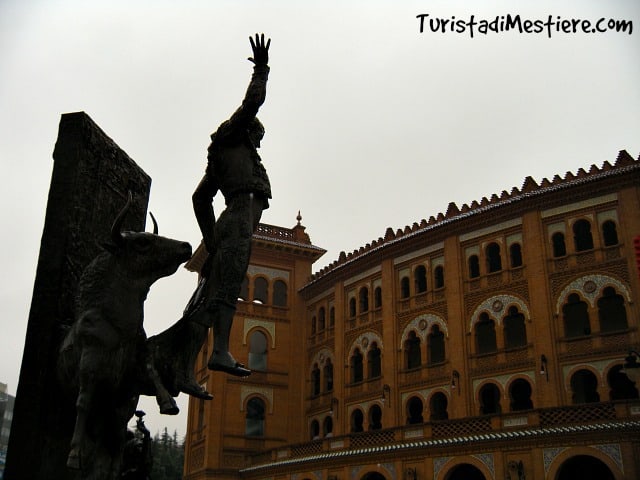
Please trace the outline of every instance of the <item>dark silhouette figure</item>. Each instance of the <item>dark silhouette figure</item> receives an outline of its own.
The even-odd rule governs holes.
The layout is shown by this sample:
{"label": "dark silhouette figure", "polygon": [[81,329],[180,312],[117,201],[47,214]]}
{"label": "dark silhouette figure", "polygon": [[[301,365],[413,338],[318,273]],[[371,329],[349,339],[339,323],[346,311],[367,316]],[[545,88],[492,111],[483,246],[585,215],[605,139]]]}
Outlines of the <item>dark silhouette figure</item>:
{"label": "dark silhouette figure", "polygon": [[[222,371],[237,376],[247,376],[252,372],[235,360],[229,351],[229,338],[238,297],[249,264],[252,236],[259,223],[263,210],[268,208],[271,195],[269,179],[257,151],[265,130],[256,115],[266,96],[266,85],[269,71],[268,60],[269,39],[265,42],[264,34],[249,38],[254,56],[248,59],[254,63],[254,71],[242,105],[211,135],[206,172],[193,195],[193,207],[209,257],[202,272],[203,280],[195,296],[200,299],[191,311],[191,320],[206,326],[212,326],[214,334],[213,351],[208,363],[208,369]],[[213,199],[219,191],[224,195],[226,207],[216,222],[213,207]]]}
{"label": "dark silhouette figure", "polygon": [[140,392],[137,382],[150,384],[150,393],[155,394],[162,413],[174,414],[178,412],[175,402],[162,381],[153,363],[144,361],[148,356],[143,321],[143,305],[151,286],[156,280],[173,274],[181,264],[191,258],[191,246],[187,243],[159,236],[155,222],[154,233],[121,231],[122,222],[132,202],[130,194],[127,203],[113,223],[111,242],[104,244],[104,250],[85,268],[79,281],[76,299],[76,319],[63,341],[58,359],[58,371],[60,382],[75,400],[76,419],[67,462],[68,467],[81,470],[81,478],[95,480],[110,479],[119,474],[128,421],[134,413]]}
{"label": "dark silhouette figure", "polygon": [[142,419],[145,414],[144,411],[138,410],[134,413],[138,418],[136,422],[136,431],[127,430],[127,439],[124,450],[122,467],[122,471],[120,476],[121,480],[149,480],[153,463],[153,459],[151,445],[151,436]]}

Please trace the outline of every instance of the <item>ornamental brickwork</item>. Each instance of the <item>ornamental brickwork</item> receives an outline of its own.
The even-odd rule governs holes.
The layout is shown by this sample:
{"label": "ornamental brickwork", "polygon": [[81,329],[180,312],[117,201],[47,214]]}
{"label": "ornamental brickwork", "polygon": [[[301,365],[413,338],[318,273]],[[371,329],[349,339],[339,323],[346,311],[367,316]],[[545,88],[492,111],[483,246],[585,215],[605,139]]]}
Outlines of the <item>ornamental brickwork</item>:
{"label": "ornamental brickwork", "polygon": [[[640,278],[633,241],[640,235],[640,162],[622,150],[615,161],[538,182],[528,176],[521,186],[461,207],[451,202],[445,212],[400,229],[387,228],[383,236],[313,272],[312,267],[325,251],[313,245],[300,222],[291,229],[262,225],[254,237],[252,260],[233,328],[234,354],[254,371],[250,378],[236,379],[205,369],[210,344],[203,348],[196,376],[214,395],[212,402],[190,399],[185,459],[185,479],[311,480],[453,479],[551,479],[587,478],[634,479],[640,477],[640,402],[637,389],[622,368],[629,351],[638,351]],[[197,271],[205,252],[199,250],[189,266]]]}

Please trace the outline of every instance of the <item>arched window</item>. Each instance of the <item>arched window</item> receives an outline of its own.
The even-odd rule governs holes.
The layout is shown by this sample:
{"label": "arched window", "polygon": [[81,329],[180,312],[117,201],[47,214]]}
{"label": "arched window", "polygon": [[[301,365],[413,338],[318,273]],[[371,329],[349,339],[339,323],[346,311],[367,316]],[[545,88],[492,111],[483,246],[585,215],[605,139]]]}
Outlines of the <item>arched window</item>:
{"label": "arched window", "polygon": [[584,251],[593,249],[593,240],[591,230],[591,225],[589,221],[582,219],[575,222],[573,226],[574,239],[574,243],[576,252]]}
{"label": "arched window", "polygon": [[353,354],[351,358],[351,377],[352,383],[357,383],[363,381],[363,356],[359,349],[356,349]]}
{"label": "arched window", "polygon": [[326,416],[323,422],[323,436],[326,437],[331,437],[333,434],[333,421],[331,416]]}
{"label": "arched window", "polygon": [[368,367],[368,377],[369,379],[381,377],[381,351],[376,342],[372,342],[372,343],[367,353]]}
{"label": "arched window", "polygon": [[469,278],[476,278],[480,276],[479,260],[477,255],[472,255],[468,258]]}
{"label": "arched window", "polygon": [[363,425],[364,415],[360,409],[355,409],[351,415],[351,433],[363,432]]}
{"label": "arched window", "polygon": [[335,307],[331,306],[329,312],[329,328],[333,328],[335,325]]}
{"label": "arched window", "polygon": [[374,293],[374,309],[378,309],[382,307],[382,295],[381,286],[380,288],[379,286],[375,288]]}
{"label": "arched window", "polygon": [[414,331],[411,331],[408,336],[407,341],[406,339],[405,344],[406,368],[409,369],[417,368],[421,366],[421,352],[420,345],[421,341]]}
{"label": "arched window", "polygon": [[624,303],[624,299],[621,295],[617,294],[613,287],[606,287],[603,291],[603,296],[597,301],[600,330],[602,332],[611,332],[620,331],[628,329],[628,324],[626,311]]}
{"label": "arched window", "polygon": [[521,379],[516,379],[511,384],[509,389],[510,399],[511,400],[510,407],[511,411],[529,410],[533,408],[533,403],[531,399],[532,389],[528,381]]}
{"label": "arched window", "polygon": [[448,410],[447,412],[448,401],[446,395],[441,392],[438,392],[431,396],[430,403],[430,421],[444,420],[448,420]]}
{"label": "arched window", "polygon": [[352,298],[349,299],[349,316],[350,318],[354,318],[356,315],[356,299],[352,297]]}
{"label": "arched window", "polygon": [[508,315],[503,319],[504,329],[505,346],[507,349],[520,347],[527,345],[527,338],[525,322],[525,318],[523,314],[518,311],[517,307],[510,307]]}
{"label": "arched window", "polygon": [[280,307],[287,307],[288,298],[287,285],[284,281],[280,280],[275,280],[273,288],[273,305]]}
{"label": "arched window", "polygon": [[249,297],[248,289],[249,281],[248,277],[246,275],[241,285],[240,293],[239,296],[239,300],[244,301],[246,301]]}
{"label": "arched window", "polygon": [[597,389],[598,383],[597,378],[590,370],[582,369],[573,374],[570,381],[571,387],[573,393],[572,400],[574,404],[594,403],[601,401]]}
{"label": "arched window", "polygon": [[566,255],[566,249],[565,238],[564,234],[560,232],[557,232],[552,235],[552,243],[553,257],[557,258],[562,257]]}
{"label": "arched window", "polygon": [[624,366],[620,365],[616,365],[610,369],[607,375],[607,380],[610,390],[609,396],[611,401],[620,400],[635,399],[639,399],[639,392],[635,385],[622,370]]}
{"label": "arched window", "polygon": [[310,429],[310,435],[312,440],[316,440],[320,438],[319,433],[320,435],[320,430],[319,423],[316,419],[311,422]]}
{"label": "arched window", "polygon": [[611,246],[616,245],[619,243],[616,224],[614,221],[608,220],[602,224],[602,233],[605,246]]}
{"label": "arched window", "polygon": [[267,365],[268,341],[266,335],[262,332],[257,330],[252,332],[249,341],[249,351],[248,362],[250,370],[263,371],[267,371]]}
{"label": "arched window", "polygon": [[488,383],[483,386],[479,392],[480,406],[480,415],[500,414],[502,409],[500,403],[500,390],[494,383]]}
{"label": "arched window", "polygon": [[330,359],[327,359],[325,364],[323,368],[324,372],[324,386],[325,392],[331,392],[333,389],[333,371],[334,373],[333,365]]}
{"label": "arched window", "polygon": [[510,259],[510,264],[511,268],[516,268],[521,267],[523,263],[522,259],[522,255],[521,246],[519,243],[514,243],[509,247]]}
{"label": "arched window", "polygon": [[587,304],[581,300],[578,294],[573,293],[568,296],[567,302],[563,307],[563,315],[565,331],[565,336],[568,338],[572,338],[591,334],[590,322]]}
{"label": "arched window", "polygon": [[576,479],[589,480],[615,480],[616,478],[608,466],[602,460],[590,455],[575,455],[564,461],[560,467],[555,477],[556,480],[572,480]]}
{"label": "arched window", "polygon": [[323,331],[325,328],[325,311],[324,307],[320,307],[318,313],[318,331]]}
{"label": "arched window", "polygon": [[444,287],[444,269],[442,265],[439,265],[435,267],[434,272],[434,287],[435,289],[439,289]]}
{"label": "arched window", "polygon": [[313,316],[311,320],[311,335],[315,335],[317,331],[317,321],[316,316]]}
{"label": "arched window", "polygon": [[259,303],[266,304],[268,300],[268,283],[266,279],[262,277],[257,277],[254,281],[254,293],[253,298],[254,302]]}
{"label": "arched window", "polygon": [[320,370],[317,363],[316,362],[313,367],[311,375],[312,391],[312,396],[318,396],[320,393]]}
{"label": "arched window", "polygon": [[476,352],[480,354],[496,352],[497,350],[495,323],[488,315],[486,312],[481,313],[478,321],[475,325],[476,348]]}
{"label": "arched window", "polygon": [[402,277],[400,283],[400,291],[401,289],[400,295],[402,299],[404,299],[409,298],[410,294],[410,285],[409,278],[407,277]]}
{"label": "arched window", "polygon": [[490,273],[497,272],[502,270],[502,265],[500,253],[500,247],[497,243],[491,242],[486,248],[485,255],[486,253],[487,271]]}
{"label": "arched window", "polygon": [[265,404],[263,400],[258,397],[252,397],[247,401],[245,424],[245,435],[251,437],[260,436],[264,436]]}
{"label": "arched window", "polygon": [[369,292],[367,287],[362,287],[359,291],[359,301],[360,313],[367,312],[369,309]]}
{"label": "arched window", "polygon": [[369,430],[378,430],[382,429],[382,411],[379,405],[374,404],[369,411]]}
{"label": "arched window", "polygon": [[424,422],[423,415],[423,402],[419,397],[413,396],[408,400],[407,405],[407,424],[418,424]]}
{"label": "arched window", "polygon": [[415,269],[414,273],[414,277],[415,293],[422,293],[426,292],[427,288],[427,274],[426,269],[422,264]]}
{"label": "arched window", "polygon": [[432,365],[444,362],[445,360],[445,336],[443,332],[441,332],[438,325],[434,325],[431,330],[427,338],[427,348],[428,364]]}

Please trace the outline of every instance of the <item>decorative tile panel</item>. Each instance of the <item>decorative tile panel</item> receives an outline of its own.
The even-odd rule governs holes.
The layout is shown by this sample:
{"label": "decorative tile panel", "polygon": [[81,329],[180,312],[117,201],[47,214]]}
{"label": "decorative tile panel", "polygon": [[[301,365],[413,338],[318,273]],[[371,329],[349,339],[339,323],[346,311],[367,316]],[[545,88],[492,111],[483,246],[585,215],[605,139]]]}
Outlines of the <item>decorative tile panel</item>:
{"label": "decorative tile panel", "polygon": [[289,272],[285,270],[264,267],[253,265],[249,265],[247,269],[247,273],[251,276],[259,275],[267,277],[271,280],[278,279],[285,279],[287,282],[289,279]]}
{"label": "decorative tile panel", "polygon": [[596,305],[596,299],[601,296],[603,289],[607,286],[613,286],[619,294],[623,295],[627,302],[631,302],[631,295],[627,286],[617,279],[606,275],[586,275],[575,280],[565,287],[558,296],[556,307],[556,314],[560,316],[562,309],[562,305],[564,305],[569,294],[576,292],[578,293],[589,302],[593,309]]}
{"label": "decorative tile panel", "polygon": [[594,445],[591,447],[599,450],[613,460],[620,470],[620,471],[624,473],[624,467],[623,462],[620,445],[618,444],[604,444],[600,445]]}
{"label": "decorative tile panel", "polygon": [[435,479],[446,463],[450,461],[453,457],[436,457],[438,458],[434,458],[433,462],[434,472],[433,478]]}
{"label": "decorative tile panel", "polygon": [[267,331],[271,338],[271,347],[275,348],[276,344],[275,323],[271,321],[253,319],[249,318],[244,318],[243,345],[247,345],[247,337],[250,330],[256,327],[260,327]]}
{"label": "decorative tile panel", "polygon": [[524,314],[526,320],[530,321],[531,317],[527,306],[521,298],[510,295],[497,295],[489,298],[484,301],[476,308],[471,317],[469,328],[469,332],[472,332],[474,324],[477,322],[481,313],[486,312],[495,321],[497,326],[501,325],[502,319],[508,311],[509,307],[514,305],[518,307],[518,310]]}
{"label": "decorative tile panel", "polygon": [[267,399],[269,404],[268,407],[270,415],[273,413],[273,390],[272,388],[252,386],[241,386],[240,399],[240,412],[244,411],[244,407],[245,401],[249,396],[256,394],[260,395]]}
{"label": "decorative tile panel", "polygon": [[543,450],[543,458],[544,464],[545,474],[547,474],[551,465],[557,456],[564,451],[568,449],[567,447],[558,447],[554,448],[547,448]]}
{"label": "decorative tile panel", "polygon": [[356,348],[359,348],[363,354],[368,350],[370,345],[374,342],[376,342],[380,350],[383,351],[383,344],[382,340],[377,333],[372,331],[368,331],[360,335],[351,345],[349,352],[348,359],[352,356]]}
{"label": "decorative tile panel", "polygon": [[606,203],[616,201],[618,196],[615,192],[611,194],[605,195],[574,203],[550,209],[545,210],[541,212],[541,217],[545,218],[556,215],[563,214],[573,211],[595,206]]}
{"label": "decorative tile panel", "polygon": [[482,454],[472,455],[472,456],[480,461],[488,468],[491,473],[491,475],[494,479],[495,477],[494,458],[492,453],[484,453],[486,454]]}
{"label": "decorative tile panel", "polygon": [[404,329],[400,342],[400,349],[404,348],[404,344],[408,337],[409,333],[413,330],[420,339],[423,344],[426,344],[428,335],[433,325],[438,325],[440,329],[448,339],[448,330],[446,322],[442,317],[432,314],[423,314],[412,320]]}

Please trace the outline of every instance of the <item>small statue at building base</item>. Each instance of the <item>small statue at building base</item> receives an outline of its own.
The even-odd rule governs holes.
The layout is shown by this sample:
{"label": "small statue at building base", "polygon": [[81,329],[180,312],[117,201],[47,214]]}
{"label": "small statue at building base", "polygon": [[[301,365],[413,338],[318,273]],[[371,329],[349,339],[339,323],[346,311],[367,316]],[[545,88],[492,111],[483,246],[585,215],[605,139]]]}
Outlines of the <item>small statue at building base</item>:
{"label": "small statue at building base", "polygon": [[135,414],[137,418],[135,432],[127,429],[127,440],[125,444],[120,479],[123,480],[149,480],[153,462],[150,431],[146,427],[142,419],[145,414],[145,411],[137,410]]}

